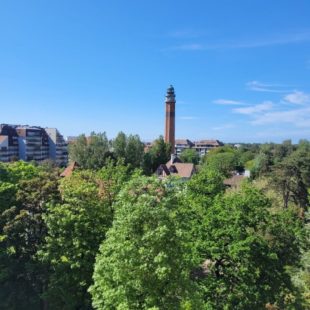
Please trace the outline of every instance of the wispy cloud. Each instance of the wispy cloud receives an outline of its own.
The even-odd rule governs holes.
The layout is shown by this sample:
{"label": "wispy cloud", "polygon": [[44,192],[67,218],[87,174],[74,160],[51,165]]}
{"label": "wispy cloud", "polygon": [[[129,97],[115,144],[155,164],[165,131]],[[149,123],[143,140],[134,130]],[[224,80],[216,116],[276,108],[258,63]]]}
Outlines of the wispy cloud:
{"label": "wispy cloud", "polygon": [[170,47],[164,50],[176,50],[193,51],[205,50],[204,46],[198,43],[194,43],[190,44],[184,44]]}
{"label": "wispy cloud", "polygon": [[179,117],[178,118],[178,119],[183,120],[194,120],[199,118],[192,116],[181,116]]}
{"label": "wispy cloud", "polygon": [[299,109],[280,111],[273,111],[261,114],[262,115],[256,115],[256,118],[251,123],[255,125],[275,124],[278,123],[282,124],[285,123],[289,123],[294,125],[297,127],[310,127],[310,108],[305,108],[303,109]]}
{"label": "wispy cloud", "polygon": [[246,83],[247,89],[254,91],[263,92],[282,93],[287,93],[293,91],[286,88],[288,87],[287,85],[275,84],[264,83],[257,81],[251,81]]}
{"label": "wispy cloud", "polygon": [[233,100],[221,99],[216,99],[218,100],[214,100],[213,103],[221,105],[245,105],[245,103],[238,101]]}
{"label": "wispy cloud", "polygon": [[183,39],[193,38],[197,38],[202,36],[202,32],[191,30],[193,29],[185,29],[181,30],[178,30],[169,32],[168,35],[169,37]]}
{"label": "wispy cloud", "polygon": [[233,109],[233,112],[240,114],[249,115],[253,115],[267,111],[271,110],[273,108],[273,104],[271,101],[267,101],[260,104],[255,105],[246,107],[238,108]]}
{"label": "wispy cloud", "polygon": [[290,103],[297,104],[305,104],[310,102],[310,95],[305,93],[301,91],[297,91],[297,90],[285,96],[284,97],[283,99],[288,102]]}
{"label": "wispy cloud", "polygon": [[[310,30],[306,31],[294,32],[283,34],[276,34],[272,36],[264,36],[264,38],[248,39],[240,39],[211,42],[204,43],[200,42],[193,42],[190,44],[181,44],[170,47],[165,50],[182,50],[186,51],[208,50],[231,49],[237,49],[256,48],[272,46],[279,45],[296,44],[310,41]],[[182,38],[182,34],[185,39],[187,32],[176,32],[175,37]],[[195,36],[188,36],[186,37],[195,38]]]}
{"label": "wispy cloud", "polygon": [[225,125],[218,126],[211,128],[212,130],[217,131],[223,130],[230,129],[235,127],[235,124],[223,124]]}

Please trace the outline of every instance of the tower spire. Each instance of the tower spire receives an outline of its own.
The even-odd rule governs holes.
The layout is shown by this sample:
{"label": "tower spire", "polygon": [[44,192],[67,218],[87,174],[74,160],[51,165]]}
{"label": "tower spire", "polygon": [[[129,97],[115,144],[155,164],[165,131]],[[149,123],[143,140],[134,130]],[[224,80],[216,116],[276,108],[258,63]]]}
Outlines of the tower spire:
{"label": "tower spire", "polygon": [[174,88],[171,84],[170,86],[167,90],[165,102],[166,107],[165,128],[165,142],[171,144],[171,154],[174,154],[175,150],[175,102],[176,104]]}

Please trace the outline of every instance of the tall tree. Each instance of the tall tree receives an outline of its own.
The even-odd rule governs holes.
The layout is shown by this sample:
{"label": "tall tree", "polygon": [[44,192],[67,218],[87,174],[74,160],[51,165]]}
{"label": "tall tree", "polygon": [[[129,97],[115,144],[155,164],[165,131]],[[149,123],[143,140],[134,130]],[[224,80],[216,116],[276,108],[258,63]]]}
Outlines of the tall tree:
{"label": "tall tree", "polygon": [[112,205],[118,192],[130,176],[126,167],[120,164],[115,166],[111,160],[106,166],[97,172],[83,171],[74,174],[69,178],[63,180],[60,188],[62,195],[62,203],[48,204],[48,212],[44,219],[48,229],[48,234],[46,238],[46,244],[40,255],[42,260],[52,265],[47,295],[51,309],[91,309],[90,296],[87,291],[92,281],[92,276],[95,257],[100,244],[105,238],[106,232],[111,225],[113,217],[113,210]]}
{"label": "tall tree", "polygon": [[185,163],[192,163],[197,166],[200,160],[200,159],[199,155],[195,149],[186,149],[184,150],[183,150],[180,156],[180,159]]}
{"label": "tall tree", "polygon": [[300,250],[302,225],[296,216],[289,221],[287,216],[271,215],[269,211],[270,204],[267,198],[254,188],[247,185],[239,192],[232,192],[216,198],[213,204],[207,208],[205,215],[201,220],[201,224],[204,228],[204,238],[200,248],[204,251],[203,275],[197,278],[204,293],[204,298],[207,309],[263,309],[267,303],[278,304],[282,310],[285,305],[285,292],[292,292],[292,286],[286,268],[286,264],[297,264],[300,256]]}
{"label": "tall tree", "polygon": [[0,293],[0,308],[5,309],[43,309],[46,304],[44,300],[44,293],[46,289],[47,279],[47,267],[38,260],[37,253],[42,247],[46,233],[46,227],[42,218],[45,212],[45,206],[47,202],[59,200],[57,177],[55,174],[45,172],[39,167],[34,167],[29,164],[20,164],[14,163],[8,170],[8,179],[13,180],[13,186],[6,186],[5,191],[1,191],[0,196],[7,195],[8,192],[14,196],[9,199],[5,199],[5,204],[1,206],[0,225],[0,233],[1,237],[0,248],[0,264],[1,268],[0,284],[1,288]]}
{"label": "tall tree", "polygon": [[181,305],[187,301],[191,284],[189,277],[189,269],[184,260],[184,253],[183,240],[184,236],[178,226],[178,203],[175,186],[168,186],[164,183],[156,179],[143,177],[134,180],[122,191],[116,206],[116,213],[112,228],[109,230],[107,238],[100,247],[100,252],[96,259],[94,275],[94,283],[90,289],[93,299],[93,308],[100,309],[180,309]]}
{"label": "tall tree", "polygon": [[107,158],[111,157],[111,153],[109,149],[109,142],[107,137],[105,133],[98,133],[92,132],[90,136],[86,137],[85,135],[80,135],[74,143],[70,145],[69,150],[69,157],[71,161],[75,161],[79,164],[81,168],[88,169],[99,169],[103,167]]}

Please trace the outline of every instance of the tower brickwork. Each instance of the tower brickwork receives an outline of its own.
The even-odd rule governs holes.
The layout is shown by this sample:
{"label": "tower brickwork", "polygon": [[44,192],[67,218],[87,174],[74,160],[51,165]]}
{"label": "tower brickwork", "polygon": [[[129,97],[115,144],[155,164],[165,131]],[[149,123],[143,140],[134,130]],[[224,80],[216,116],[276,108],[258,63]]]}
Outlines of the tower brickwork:
{"label": "tower brickwork", "polygon": [[176,104],[174,88],[171,84],[170,86],[167,90],[165,102],[166,106],[165,128],[165,141],[166,143],[170,143],[172,148],[171,150],[171,154],[175,154],[175,102]]}

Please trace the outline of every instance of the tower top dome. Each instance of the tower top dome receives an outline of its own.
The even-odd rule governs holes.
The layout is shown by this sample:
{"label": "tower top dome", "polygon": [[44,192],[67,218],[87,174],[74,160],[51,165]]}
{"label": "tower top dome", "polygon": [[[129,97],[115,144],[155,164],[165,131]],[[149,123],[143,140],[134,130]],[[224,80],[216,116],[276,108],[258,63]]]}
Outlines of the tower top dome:
{"label": "tower top dome", "polygon": [[171,85],[170,85],[167,90],[166,97],[166,102],[175,102],[175,96],[174,87]]}

